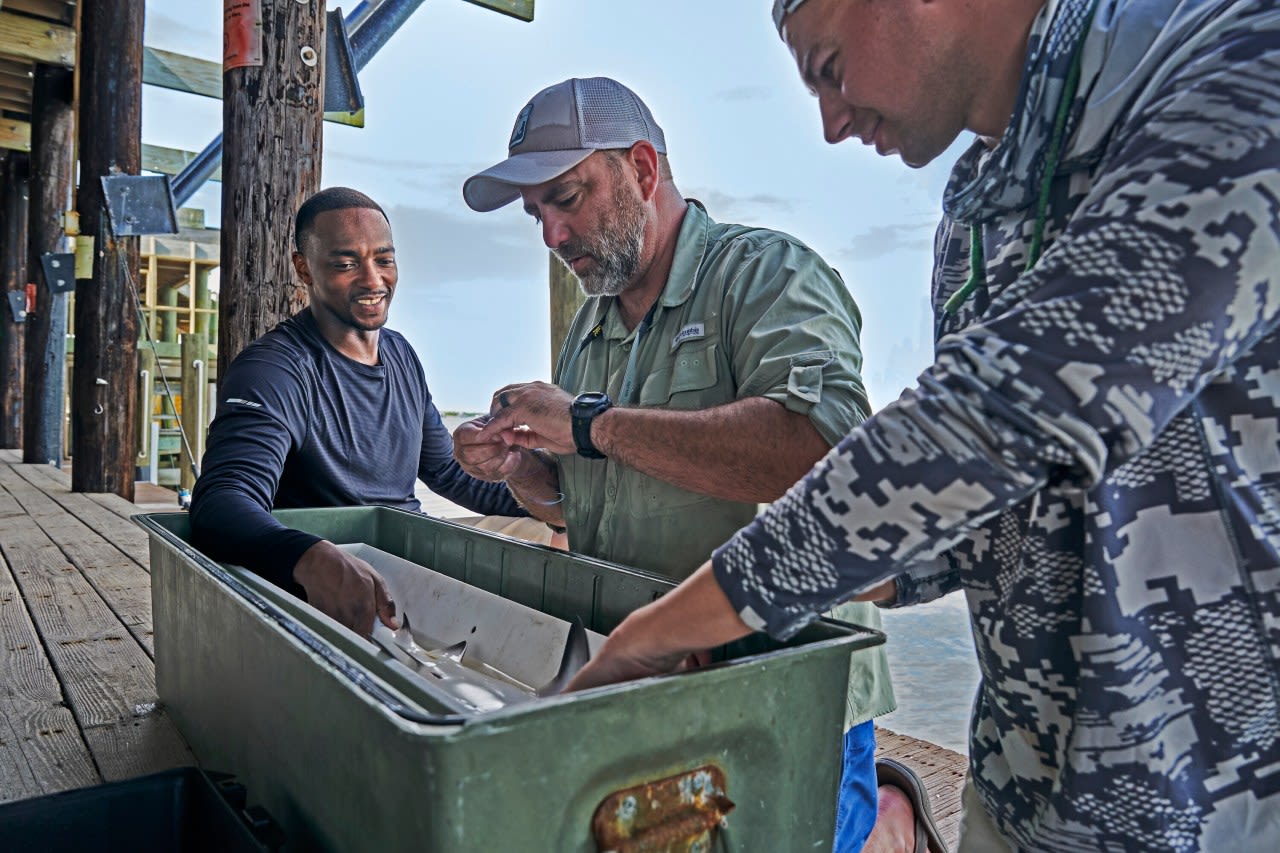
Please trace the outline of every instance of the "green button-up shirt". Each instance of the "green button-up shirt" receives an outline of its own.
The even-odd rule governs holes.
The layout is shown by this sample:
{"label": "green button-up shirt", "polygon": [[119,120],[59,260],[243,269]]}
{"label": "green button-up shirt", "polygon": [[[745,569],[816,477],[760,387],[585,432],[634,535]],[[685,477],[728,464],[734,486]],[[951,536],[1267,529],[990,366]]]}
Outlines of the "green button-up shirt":
{"label": "green button-up shirt", "polygon": [[[571,394],[604,390],[618,405],[699,411],[753,396],[764,396],[808,417],[820,434],[833,445],[870,412],[860,375],[860,314],[841,279],[818,255],[797,240],[781,232],[714,222],[697,201],[691,201],[681,225],[671,270],[648,329],[637,342],[637,329],[627,330],[611,297],[591,297],[578,312],[556,363],[555,382]],[[683,579],[709,558],[712,550],[753,519],[759,505],[718,499],[689,491],[607,459],[592,460],[572,455],[559,457],[565,519],[573,551]],[[893,699],[884,655],[855,655],[857,676],[851,684],[850,724],[892,709]],[[839,617],[870,627],[880,626],[878,610],[870,604],[841,605]]]}

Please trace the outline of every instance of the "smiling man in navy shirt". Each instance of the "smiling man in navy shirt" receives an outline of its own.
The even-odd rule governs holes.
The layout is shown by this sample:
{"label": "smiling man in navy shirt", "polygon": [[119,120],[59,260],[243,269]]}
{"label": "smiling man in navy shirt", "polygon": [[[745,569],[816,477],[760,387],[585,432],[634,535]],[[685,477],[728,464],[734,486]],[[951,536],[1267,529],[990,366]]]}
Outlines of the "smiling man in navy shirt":
{"label": "smiling man in navy shirt", "polygon": [[395,606],[381,577],[367,564],[319,537],[284,526],[269,513],[274,508],[381,505],[420,510],[414,487],[418,478],[439,495],[483,515],[525,515],[504,484],[480,482],[464,472],[453,458],[452,440],[434,404],[416,353],[400,333],[384,328],[399,276],[390,224],[383,210],[370,197],[348,188],[328,188],[308,198],[296,214],[294,267],[309,293],[310,305],[251,344],[233,361],[221,383],[218,411],[210,429],[202,473],[192,495],[191,518],[194,544],[216,559],[239,564],[306,598],[319,609],[362,634],[370,632],[375,616],[395,628]]}

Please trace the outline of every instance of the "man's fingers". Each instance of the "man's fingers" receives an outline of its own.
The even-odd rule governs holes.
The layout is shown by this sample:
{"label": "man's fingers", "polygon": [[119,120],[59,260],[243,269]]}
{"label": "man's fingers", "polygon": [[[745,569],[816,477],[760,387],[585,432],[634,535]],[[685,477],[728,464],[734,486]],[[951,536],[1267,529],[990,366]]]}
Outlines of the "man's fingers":
{"label": "man's fingers", "polygon": [[500,442],[505,443],[503,432],[512,429],[515,425],[516,418],[511,409],[503,409],[492,416],[475,437],[476,443],[491,442]]}
{"label": "man's fingers", "polygon": [[[399,629],[396,605],[384,580],[380,575],[375,573],[373,577],[374,587],[374,602],[378,616],[385,625],[393,630]],[[372,620],[369,627],[372,628]]]}

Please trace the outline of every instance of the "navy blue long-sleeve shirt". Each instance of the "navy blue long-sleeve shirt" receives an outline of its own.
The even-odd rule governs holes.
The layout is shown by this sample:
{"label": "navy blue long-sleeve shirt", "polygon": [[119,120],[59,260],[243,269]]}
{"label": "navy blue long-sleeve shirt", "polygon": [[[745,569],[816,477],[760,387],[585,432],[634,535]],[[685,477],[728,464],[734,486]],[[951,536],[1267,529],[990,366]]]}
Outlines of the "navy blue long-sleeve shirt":
{"label": "navy blue long-sleeve shirt", "polygon": [[244,566],[297,593],[291,572],[297,561],[320,537],[285,527],[268,512],[273,508],[382,505],[420,511],[414,484],[419,477],[434,493],[484,515],[525,515],[504,484],[482,482],[465,473],[454,460],[452,440],[431,397],[420,362],[408,342],[394,330],[380,330],[378,366],[363,365],[340,354],[322,336],[309,310],[303,310],[251,344],[232,362],[219,386],[219,403],[191,505],[193,544],[215,559]]}

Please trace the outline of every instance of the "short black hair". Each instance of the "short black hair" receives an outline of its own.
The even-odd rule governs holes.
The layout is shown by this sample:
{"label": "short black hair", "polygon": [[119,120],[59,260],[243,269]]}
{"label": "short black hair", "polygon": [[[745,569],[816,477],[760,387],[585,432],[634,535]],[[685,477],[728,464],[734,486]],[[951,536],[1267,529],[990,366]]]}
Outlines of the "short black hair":
{"label": "short black hair", "polygon": [[307,199],[300,207],[296,214],[294,239],[296,251],[302,252],[304,238],[310,231],[316,217],[321,213],[334,210],[361,208],[376,210],[389,222],[388,218],[382,208],[370,197],[356,190],[345,187],[331,187],[319,191]]}

